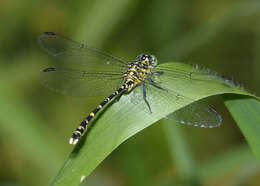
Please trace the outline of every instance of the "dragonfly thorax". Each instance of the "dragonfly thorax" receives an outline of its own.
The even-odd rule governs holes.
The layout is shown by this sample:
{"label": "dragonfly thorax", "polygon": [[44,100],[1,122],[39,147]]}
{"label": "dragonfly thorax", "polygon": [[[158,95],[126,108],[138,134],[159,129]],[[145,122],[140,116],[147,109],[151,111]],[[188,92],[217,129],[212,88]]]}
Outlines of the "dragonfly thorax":
{"label": "dragonfly thorax", "polygon": [[128,84],[127,89],[127,91],[131,91],[132,89],[143,81],[144,81],[148,74],[151,74],[151,71],[157,63],[157,62],[156,58],[155,58],[150,55],[149,55],[142,54],[137,57],[137,61],[135,61],[129,64],[128,67],[127,71],[124,74],[125,79],[124,83],[127,84]]}

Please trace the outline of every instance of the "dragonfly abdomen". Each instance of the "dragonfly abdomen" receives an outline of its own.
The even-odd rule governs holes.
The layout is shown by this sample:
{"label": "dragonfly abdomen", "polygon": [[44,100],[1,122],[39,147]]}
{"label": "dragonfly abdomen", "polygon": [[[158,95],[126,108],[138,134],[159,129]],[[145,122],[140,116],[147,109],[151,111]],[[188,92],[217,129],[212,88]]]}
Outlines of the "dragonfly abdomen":
{"label": "dragonfly abdomen", "polygon": [[134,82],[129,82],[122,85],[122,86],[109,96],[96,107],[81,123],[73,133],[70,139],[69,143],[74,145],[77,144],[81,136],[83,136],[87,130],[88,124],[97,113],[108,103],[116,96],[128,90],[128,87]]}

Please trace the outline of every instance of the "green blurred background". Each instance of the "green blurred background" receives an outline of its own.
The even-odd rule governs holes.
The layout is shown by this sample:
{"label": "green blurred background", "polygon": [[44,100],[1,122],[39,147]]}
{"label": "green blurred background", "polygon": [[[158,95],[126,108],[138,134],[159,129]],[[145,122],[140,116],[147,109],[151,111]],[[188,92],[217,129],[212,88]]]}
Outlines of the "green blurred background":
{"label": "green blurred background", "polygon": [[[73,39],[102,49],[116,56],[129,60],[133,59],[140,53],[147,52],[156,55],[160,62],[177,61],[194,64],[211,69],[227,76],[234,78],[236,82],[257,95],[260,95],[259,81],[260,77],[260,0],[220,0],[216,1],[198,0],[167,0],[163,1],[149,0],[102,0],[90,1],[12,0],[10,1],[1,1],[0,10],[0,107],[0,185],[26,185],[37,186],[48,185],[55,176],[73,147],[68,144],[68,140],[72,132],[79,123],[104,97],[99,97],[82,99],[55,94],[43,88],[37,80],[39,72],[53,63],[53,58],[44,53],[37,44],[37,36],[45,31],[52,31]],[[194,127],[174,126],[174,131],[168,122],[160,122],[146,129],[125,142],[110,155],[87,179],[87,185],[101,186],[133,186],[207,185],[241,185],[258,186],[260,181],[260,164],[251,151],[239,129],[219,98],[215,106],[223,116],[223,126],[213,129],[202,129]]]}

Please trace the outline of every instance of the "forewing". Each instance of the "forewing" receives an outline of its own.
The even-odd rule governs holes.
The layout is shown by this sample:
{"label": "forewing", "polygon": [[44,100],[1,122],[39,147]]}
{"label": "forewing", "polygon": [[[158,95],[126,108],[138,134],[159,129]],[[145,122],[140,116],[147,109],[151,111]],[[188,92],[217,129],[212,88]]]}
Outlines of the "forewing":
{"label": "forewing", "polygon": [[101,67],[106,69],[120,72],[126,68],[127,63],[120,59],[112,56],[97,49],[89,47],[66,38],[62,36],[56,34],[52,32],[45,32],[38,37],[38,42],[41,47],[47,52],[51,55],[56,57],[60,59],[59,63],[64,66],[69,65],[82,65],[97,68]]}
{"label": "forewing", "polygon": [[40,73],[39,79],[40,83],[45,87],[55,92],[67,95],[75,96],[79,97],[98,96],[107,96],[117,89],[117,87],[121,85],[122,81],[123,81],[121,73],[107,72],[92,72],[94,71],[89,72],[84,70],[60,69],[53,68],[49,68]]}
{"label": "forewing", "polygon": [[[226,83],[228,83],[232,84],[232,80],[226,79],[225,77],[221,76],[214,72],[212,72],[207,69],[200,69],[196,66],[189,66],[189,68],[185,65],[186,70],[183,69],[183,64],[177,63],[175,63],[175,68],[169,68],[163,64],[161,65],[159,65],[153,69],[154,72],[162,72],[162,75],[167,76],[167,78],[176,79],[178,79],[183,82],[183,80],[187,80],[191,82],[194,81],[212,81],[221,80],[222,82],[224,79]],[[155,74],[156,77],[156,73]]]}

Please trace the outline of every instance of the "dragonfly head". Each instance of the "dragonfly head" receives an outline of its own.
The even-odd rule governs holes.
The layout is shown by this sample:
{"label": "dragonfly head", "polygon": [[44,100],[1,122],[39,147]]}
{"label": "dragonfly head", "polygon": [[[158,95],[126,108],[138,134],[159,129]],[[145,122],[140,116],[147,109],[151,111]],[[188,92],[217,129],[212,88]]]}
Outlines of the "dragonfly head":
{"label": "dragonfly head", "polygon": [[150,66],[155,67],[158,63],[157,58],[153,55],[141,54],[137,56],[137,60],[140,61],[147,61]]}

